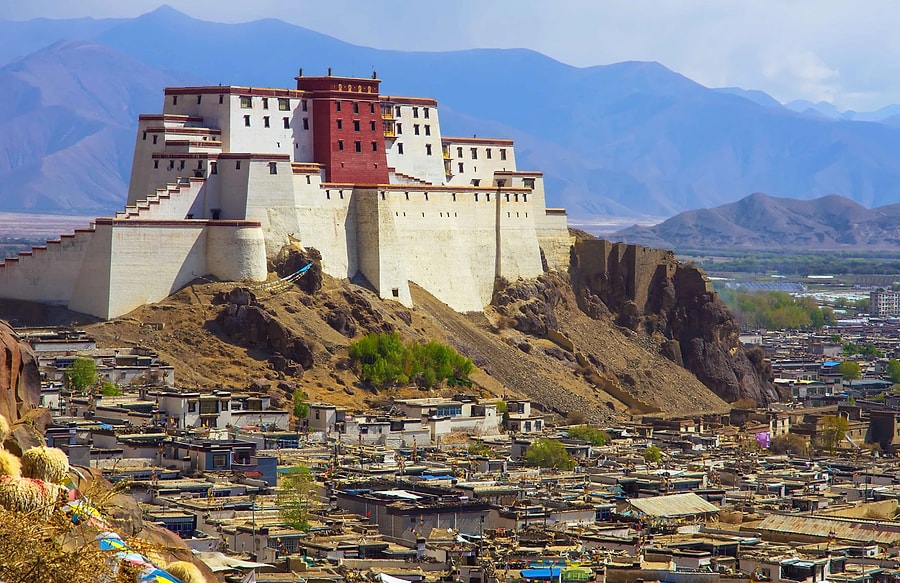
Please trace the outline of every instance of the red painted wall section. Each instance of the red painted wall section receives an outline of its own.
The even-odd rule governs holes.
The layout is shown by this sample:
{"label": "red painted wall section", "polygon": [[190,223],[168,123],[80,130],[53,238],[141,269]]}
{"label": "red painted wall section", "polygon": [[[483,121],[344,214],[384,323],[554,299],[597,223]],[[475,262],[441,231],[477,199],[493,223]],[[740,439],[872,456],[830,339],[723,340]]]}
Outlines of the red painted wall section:
{"label": "red painted wall section", "polygon": [[325,165],[325,181],[360,184],[388,184],[389,178],[379,96],[379,80],[327,76],[329,77],[297,77],[297,89],[310,92],[313,105],[313,150],[314,162]]}

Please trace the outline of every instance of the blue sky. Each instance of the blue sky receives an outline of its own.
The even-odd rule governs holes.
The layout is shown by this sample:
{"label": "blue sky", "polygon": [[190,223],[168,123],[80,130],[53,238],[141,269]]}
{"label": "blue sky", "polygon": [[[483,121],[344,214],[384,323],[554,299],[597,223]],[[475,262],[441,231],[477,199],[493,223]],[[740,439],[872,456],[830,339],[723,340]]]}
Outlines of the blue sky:
{"label": "blue sky", "polygon": [[[707,86],[738,86],[766,91],[781,101],[801,99],[830,101],[842,109],[870,110],[900,101],[900,37],[894,30],[900,19],[900,4],[891,0],[868,0],[864,3],[827,0],[518,0],[455,0],[451,2],[416,2],[412,0],[328,0],[168,0],[168,4],[194,17],[223,22],[239,22],[263,18],[277,18],[358,44],[382,48],[412,50],[448,50],[481,47],[527,47],[578,67],[629,60],[655,60]],[[0,0],[0,19],[102,17],[132,17],[156,8],[162,2],[155,0]]]}

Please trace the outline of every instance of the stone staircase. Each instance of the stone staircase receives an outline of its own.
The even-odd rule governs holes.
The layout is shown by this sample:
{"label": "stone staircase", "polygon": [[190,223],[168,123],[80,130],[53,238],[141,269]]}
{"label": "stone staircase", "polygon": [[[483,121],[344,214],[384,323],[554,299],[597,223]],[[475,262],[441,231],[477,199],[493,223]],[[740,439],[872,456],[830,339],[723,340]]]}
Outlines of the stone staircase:
{"label": "stone staircase", "polygon": [[394,180],[391,182],[394,184],[402,184],[425,185],[431,185],[431,183],[427,181],[417,178],[413,176],[398,172],[393,169],[389,169]]}

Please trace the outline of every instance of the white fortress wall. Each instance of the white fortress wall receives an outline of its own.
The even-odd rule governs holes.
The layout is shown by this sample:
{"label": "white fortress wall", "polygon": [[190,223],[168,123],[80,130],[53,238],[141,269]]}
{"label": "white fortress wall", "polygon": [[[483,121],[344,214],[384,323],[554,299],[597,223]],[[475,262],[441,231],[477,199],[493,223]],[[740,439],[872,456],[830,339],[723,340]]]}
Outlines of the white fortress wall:
{"label": "white fortress wall", "polygon": [[264,232],[259,223],[246,221],[209,221],[206,231],[206,273],[225,281],[265,281],[267,277],[266,245]]}
{"label": "white fortress wall", "polygon": [[536,236],[540,247],[550,268],[558,270],[567,270],[570,262],[570,248],[573,243],[573,239],[569,234],[565,209],[547,209],[546,204],[543,175],[541,172],[520,171],[496,171],[494,179],[495,183],[502,181],[506,184],[515,188],[525,188],[530,191],[526,194],[529,203],[533,203]]}
{"label": "white fortress wall", "polygon": [[489,186],[494,184],[494,173],[500,171],[516,171],[516,166],[513,140],[476,138],[445,137],[442,143],[448,157],[449,178],[448,184],[466,186]]}
{"label": "white fortress wall", "polygon": [[80,229],[73,234],[63,235],[58,239],[49,241],[43,246],[36,247],[28,254],[21,254],[16,258],[6,260],[0,268],[0,297],[26,300],[59,305],[67,305],[75,287],[75,283],[95,234],[91,229]]}
{"label": "white fortress wall", "polygon": [[275,257],[283,246],[289,242],[289,234],[299,238],[300,230],[296,211],[293,174],[290,159],[262,158],[256,155],[248,161],[249,167],[248,187],[251,194],[247,199],[246,206],[242,217],[236,217],[260,222],[266,237],[266,252],[269,257]]}
{"label": "white fortress wall", "polygon": [[348,185],[322,184],[320,176],[311,169],[299,170],[293,176],[298,231],[295,236],[304,247],[314,247],[322,253],[322,270],[329,275],[341,279],[351,277],[358,272],[356,207],[351,204],[352,186]]}
{"label": "white fortress wall", "polygon": [[388,192],[372,188],[358,188],[353,191],[351,204],[356,210],[357,237],[359,260],[359,271],[375,288],[382,298],[395,300],[408,307],[412,306],[405,261],[410,251],[401,249],[394,217],[388,197]]}
{"label": "white fortress wall", "polygon": [[[443,184],[445,179],[441,145],[441,139],[437,107],[429,100],[405,99],[397,98],[394,107],[395,138],[386,151],[388,166],[395,168],[396,172],[411,176],[432,184]],[[418,134],[415,132],[418,125]]]}
{"label": "white fortress wall", "polygon": [[[104,241],[109,241],[109,250],[101,249],[90,257],[108,265],[109,298],[106,313],[102,313],[102,306],[93,307],[91,283],[93,267],[83,271],[71,307],[78,305],[93,308],[80,310],[106,318],[118,317],[144,304],[160,301],[197,277],[207,273],[206,262],[207,252],[206,221],[168,221],[108,220],[108,223],[98,223],[98,235],[102,230]],[[104,268],[98,267],[95,272],[100,276]]]}

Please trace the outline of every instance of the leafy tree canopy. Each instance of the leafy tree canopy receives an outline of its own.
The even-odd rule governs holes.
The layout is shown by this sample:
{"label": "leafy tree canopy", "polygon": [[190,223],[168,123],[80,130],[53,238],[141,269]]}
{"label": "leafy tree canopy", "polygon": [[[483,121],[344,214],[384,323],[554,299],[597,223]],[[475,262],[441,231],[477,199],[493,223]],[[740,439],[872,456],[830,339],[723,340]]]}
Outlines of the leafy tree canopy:
{"label": "leafy tree canopy", "polygon": [[662,458],[662,452],[660,448],[654,444],[650,444],[645,450],[643,455],[645,462],[650,463],[658,464]]}
{"label": "leafy tree canopy", "polygon": [[568,430],[569,437],[585,441],[596,446],[604,446],[608,441],[608,437],[606,433],[596,428],[585,425],[579,425],[581,426],[570,427]]}
{"label": "leafy tree canopy", "polygon": [[861,367],[859,363],[851,360],[848,360],[841,363],[838,367],[838,371],[844,379],[851,382],[860,378],[861,374]]}
{"label": "leafy tree canopy", "polygon": [[537,439],[527,450],[525,456],[526,465],[547,468],[554,468],[562,470],[572,470],[575,466],[575,461],[566,450],[562,442],[552,439]]}
{"label": "leafy tree canopy", "polygon": [[846,417],[839,415],[831,415],[822,417],[821,424],[821,428],[819,436],[820,442],[823,448],[833,454],[837,448],[844,439],[846,434],[849,429],[849,423]]}
{"label": "leafy tree canopy", "polygon": [[308,519],[309,509],[316,505],[316,490],[314,476],[307,466],[296,465],[281,479],[281,484],[276,497],[280,516],[286,523],[299,530],[309,530],[310,526]]}
{"label": "leafy tree canopy", "polygon": [[305,392],[298,389],[294,391],[292,398],[294,416],[299,419],[305,419],[308,415],[309,411],[309,407],[306,401],[307,396]]}
{"label": "leafy tree canopy", "polygon": [[68,386],[78,391],[82,392],[97,382],[97,373],[95,361],[91,358],[83,357],[77,357],[73,362],[71,366],[66,369],[64,373],[64,378]]}

